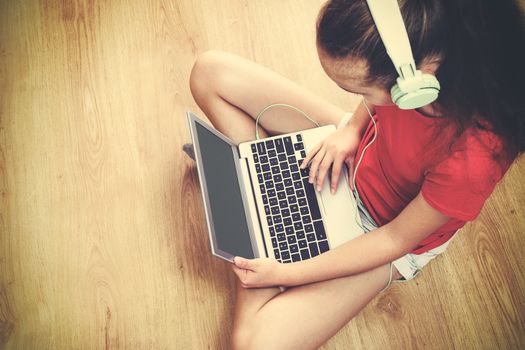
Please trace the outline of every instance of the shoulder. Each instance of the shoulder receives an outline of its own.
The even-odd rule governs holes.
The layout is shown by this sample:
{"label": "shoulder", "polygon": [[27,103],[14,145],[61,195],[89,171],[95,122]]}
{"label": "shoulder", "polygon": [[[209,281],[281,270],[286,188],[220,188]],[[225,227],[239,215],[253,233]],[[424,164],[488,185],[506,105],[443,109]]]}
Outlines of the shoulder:
{"label": "shoulder", "polygon": [[444,155],[441,160],[428,170],[431,171],[439,171],[454,172],[457,178],[462,178],[472,184],[476,184],[479,182],[490,182],[494,183],[500,180],[510,165],[504,156],[503,142],[500,137],[490,131],[481,129],[475,127],[471,127],[463,132],[457,139],[453,140],[448,148],[443,150]]}
{"label": "shoulder", "polygon": [[500,180],[511,164],[505,156],[504,142],[499,136],[487,129],[476,127],[471,127],[466,130],[451,144],[449,161],[455,163],[462,168],[464,173],[469,176],[469,180],[488,180],[492,182],[496,182]]}
{"label": "shoulder", "polygon": [[502,155],[503,143],[499,137],[490,131],[477,128],[468,128],[447,149],[443,150],[444,156],[427,169],[422,187],[422,191],[425,198],[433,207],[450,216],[466,221],[471,220],[478,215],[484,202],[490,195],[498,182],[502,179],[510,164]]}

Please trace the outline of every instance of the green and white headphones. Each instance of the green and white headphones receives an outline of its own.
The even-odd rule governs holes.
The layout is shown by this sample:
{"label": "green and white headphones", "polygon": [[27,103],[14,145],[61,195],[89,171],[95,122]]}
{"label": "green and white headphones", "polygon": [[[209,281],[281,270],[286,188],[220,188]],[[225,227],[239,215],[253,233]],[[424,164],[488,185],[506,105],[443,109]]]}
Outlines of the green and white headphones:
{"label": "green and white headphones", "polygon": [[440,88],[440,84],[434,75],[423,73],[416,68],[408,36],[401,14],[397,0],[366,0],[374,21],[387,52],[393,63],[399,76],[396,83],[390,90],[392,101],[401,109],[415,109],[431,103],[437,99]]}

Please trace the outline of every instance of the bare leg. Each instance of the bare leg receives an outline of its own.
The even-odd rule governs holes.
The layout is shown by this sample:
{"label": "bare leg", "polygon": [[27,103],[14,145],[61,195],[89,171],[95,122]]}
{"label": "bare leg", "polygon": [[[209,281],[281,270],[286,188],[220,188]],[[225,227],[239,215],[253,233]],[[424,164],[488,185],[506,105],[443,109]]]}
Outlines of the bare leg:
{"label": "bare leg", "polygon": [[[386,285],[388,277],[387,268],[383,267],[359,275],[293,288],[283,293],[277,288],[248,289],[238,288],[233,336],[234,347],[255,346],[253,347],[280,348],[287,345],[296,348],[316,347],[323,343],[347,322]],[[285,103],[293,105],[303,110],[321,125],[338,124],[345,111],[272,71],[254,63],[234,55],[216,51],[211,51],[200,56],[193,68],[190,80],[190,87],[195,100],[216,128],[236,142],[251,140],[255,139],[255,115],[265,107],[273,103]],[[279,134],[313,127],[310,121],[290,110],[273,110],[268,112],[261,122],[260,136],[264,137],[270,134]],[[328,318],[321,317],[327,300],[338,300],[338,306]],[[311,321],[304,327],[298,327],[297,319],[292,316],[305,320],[305,316]],[[269,347],[265,337],[269,333],[276,343]],[[309,332],[311,339],[301,339],[303,332]],[[276,329],[278,324],[285,328]],[[298,342],[291,342],[294,338]]]}
{"label": "bare leg", "polygon": [[[338,107],[269,69],[235,55],[217,51],[209,51],[199,57],[192,71],[190,79],[190,87],[195,100],[216,128],[234,141],[239,142],[255,139],[255,127],[254,118],[263,108],[273,103],[287,103],[303,110],[321,125],[337,124],[344,115],[344,110]],[[265,131],[273,135],[315,127],[312,123],[296,112],[286,109],[271,109],[265,114],[260,123],[263,129],[261,137],[266,136]]]}
{"label": "bare leg", "polygon": [[389,276],[389,266],[385,265],[360,274],[292,288],[268,300],[258,311],[254,312],[245,308],[243,317],[248,321],[241,324],[234,324],[234,332],[232,340],[233,348],[238,349],[316,349],[333,336],[345,325],[386,286]]}

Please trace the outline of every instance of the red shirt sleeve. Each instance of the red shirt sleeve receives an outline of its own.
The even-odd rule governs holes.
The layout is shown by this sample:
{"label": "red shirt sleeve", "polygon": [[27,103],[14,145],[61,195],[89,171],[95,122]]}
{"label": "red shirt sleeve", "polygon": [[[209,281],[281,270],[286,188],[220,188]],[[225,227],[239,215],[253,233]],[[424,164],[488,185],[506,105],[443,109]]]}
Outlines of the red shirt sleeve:
{"label": "red shirt sleeve", "polygon": [[487,132],[479,132],[475,134],[467,132],[459,142],[460,146],[456,145],[449,155],[426,171],[424,181],[421,189],[423,197],[431,206],[445,215],[464,221],[470,221],[478,216],[486,200],[490,195],[498,181],[500,181],[508,166],[495,158],[494,154],[501,144],[494,135]]}

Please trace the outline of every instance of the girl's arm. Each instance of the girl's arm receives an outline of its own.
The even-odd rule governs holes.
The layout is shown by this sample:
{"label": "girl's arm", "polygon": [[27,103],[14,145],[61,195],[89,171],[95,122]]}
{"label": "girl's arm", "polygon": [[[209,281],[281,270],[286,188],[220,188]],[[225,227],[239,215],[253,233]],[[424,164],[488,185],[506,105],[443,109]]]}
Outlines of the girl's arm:
{"label": "girl's arm", "polygon": [[280,274],[281,285],[290,286],[306,284],[360,273],[391,262],[408,253],[421,241],[449,220],[449,218],[430,206],[420,194],[391,222],[369,233],[360,236],[332,250],[308,260],[290,264],[282,264],[283,270]]}
{"label": "girl's arm", "polygon": [[334,249],[308,260],[287,264],[282,264],[271,258],[257,259],[247,259],[235,257],[233,269],[239,278],[243,287],[248,288],[254,288],[274,286],[295,286],[357,274],[389,263],[410,252],[420,242],[430,234],[447,222],[449,218],[430,206],[419,192],[417,197],[391,222],[369,233],[360,236]]}
{"label": "girl's arm", "polygon": [[[337,130],[311,149],[301,164],[301,169],[304,169],[310,162],[309,181],[320,190],[330,168],[332,168],[330,186],[333,194],[336,190],[344,162],[350,170],[349,175],[349,185],[353,189],[353,169],[355,154],[357,150],[361,139],[370,121],[370,117],[363,100],[358,106],[346,126]],[[369,106],[371,113],[374,113],[374,106]]]}
{"label": "girl's arm", "polygon": [[[352,117],[346,126],[346,128],[354,128],[358,133],[361,137],[365,131],[370,121],[370,117],[366,108],[364,104],[364,100],[360,102],[360,103],[353,113]],[[368,104],[371,114],[373,115],[375,114],[375,110],[374,105]]]}

